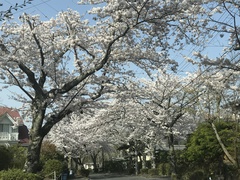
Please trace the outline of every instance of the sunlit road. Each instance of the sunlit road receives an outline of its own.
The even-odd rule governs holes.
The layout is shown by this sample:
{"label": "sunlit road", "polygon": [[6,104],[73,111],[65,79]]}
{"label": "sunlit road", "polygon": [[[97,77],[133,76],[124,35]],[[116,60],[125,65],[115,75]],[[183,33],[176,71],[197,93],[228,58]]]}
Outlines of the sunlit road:
{"label": "sunlit road", "polygon": [[[147,178],[139,176],[131,176],[123,175],[107,174],[92,174],[90,175],[88,180],[170,180],[170,178]],[[81,178],[79,179],[74,179],[77,180],[82,180],[85,178]]]}

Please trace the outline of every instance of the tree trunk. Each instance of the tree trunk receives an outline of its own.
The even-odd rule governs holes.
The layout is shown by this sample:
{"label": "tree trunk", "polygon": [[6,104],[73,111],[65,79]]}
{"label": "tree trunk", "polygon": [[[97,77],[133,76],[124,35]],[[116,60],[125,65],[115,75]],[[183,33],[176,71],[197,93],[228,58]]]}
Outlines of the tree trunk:
{"label": "tree trunk", "polygon": [[146,155],[147,154],[143,153],[142,164],[142,169],[148,168],[146,166]]}
{"label": "tree trunk", "polygon": [[136,146],[135,149],[135,175],[138,175],[138,152]]}
{"label": "tree trunk", "polygon": [[96,154],[94,153],[90,155],[92,160],[94,169],[94,173],[97,173],[98,172],[97,159],[98,153]]}
{"label": "tree trunk", "polygon": [[168,136],[169,140],[168,139],[169,143],[169,148],[170,162],[172,171],[172,175],[176,176],[177,178],[177,171],[176,158],[174,144],[174,136],[172,130],[172,128],[170,128],[169,137]]}
{"label": "tree trunk", "polygon": [[30,139],[29,144],[26,162],[24,168],[26,172],[30,172],[35,173],[39,171],[40,152],[43,139],[49,132],[54,125],[64,118],[64,117],[72,112],[71,110],[66,108],[67,106],[61,111],[47,118],[46,117],[47,102],[45,97],[36,93],[36,97],[33,102],[31,110],[32,114],[32,126],[30,131],[29,134]]}
{"label": "tree trunk", "polygon": [[42,127],[43,122],[46,109],[46,104],[43,104],[41,100],[41,98],[40,97],[38,102],[36,99],[32,105],[31,112],[32,110],[32,116],[33,120],[32,121],[32,125],[31,129],[29,133],[29,139],[30,137],[27,155],[27,157],[24,169],[27,172],[35,173],[39,171],[40,152],[42,143],[44,137],[50,129],[48,131],[44,131],[41,129]]}
{"label": "tree trunk", "polygon": [[154,147],[151,153],[152,153],[151,164],[151,168],[155,169],[156,167],[156,161],[155,152],[156,148]]}
{"label": "tree trunk", "polygon": [[104,149],[102,147],[102,172],[104,172],[105,168],[105,160]]}
{"label": "tree trunk", "polygon": [[39,164],[40,158],[40,153],[42,141],[44,137],[40,137],[42,136],[36,134],[32,134],[30,138],[30,140],[28,148],[27,157],[25,165],[25,171],[28,172],[36,173],[37,172],[40,170]]}

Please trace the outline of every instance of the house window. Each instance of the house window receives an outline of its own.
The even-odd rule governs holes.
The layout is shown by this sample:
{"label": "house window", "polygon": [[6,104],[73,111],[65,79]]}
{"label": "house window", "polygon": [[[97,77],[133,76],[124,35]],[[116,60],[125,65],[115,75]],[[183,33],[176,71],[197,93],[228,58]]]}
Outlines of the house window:
{"label": "house window", "polygon": [[0,124],[0,132],[9,132],[9,125],[7,124]]}
{"label": "house window", "polygon": [[12,133],[18,133],[18,128],[12,128]]}

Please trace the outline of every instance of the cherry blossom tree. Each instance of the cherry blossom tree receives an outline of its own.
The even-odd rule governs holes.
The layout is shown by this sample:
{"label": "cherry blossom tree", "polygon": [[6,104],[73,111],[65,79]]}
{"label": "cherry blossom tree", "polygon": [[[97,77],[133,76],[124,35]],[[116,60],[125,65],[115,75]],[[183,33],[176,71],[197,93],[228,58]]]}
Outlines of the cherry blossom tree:
{"label": "cherry blossom tree", "polygon": [[[104,110],[97,109],[90,112],[96,112],[88,117],[85,113],[72,116],[72,122],[64,125],[65,122],[58,124],[58,128],[53,128],[54,132],[52,135],[51,139],[58,143],[60,147],[65,147],[72,150],[72,155],[81,149],[85,149],[99,150],[102,146],[103,142],[107,144],[116,145],[113,147],[120,147],[124,144],[128,144],[128,148],[134,150],[133,153],[144,155],[146,152],[154,158],[154,153],[157,147],[170,147],[173,167],[177,173],[177,168],[174,153],[174,138],[184,138],[193,131],[197,124],[204,120],[203,110],[200,112],[201,106],[207,107],[207,102],[212,104],[208,106],[214,107],[214,97],[218,97],[217,92],[213,93],[214,96],[208,102],[203,94],[208,94],[203,80],[208,78],[206,76],[200,81],[194,81],[200,74],[189,74],[183,78],[173,74],[169,74],[165,71],[159,71],[159,73],[151,79],[143,79],[126,83],[119,94],[110,95],[113,99],[104,106]],[[145,146],[138,147],[139,142]],[[153,160],[153,167],[155,167]]]}
{"label": "cherry blossom tree", "polygon": [[[117,94],[114,99],[104,106],[104,109],[92,109],[88,112],[85,110],[83,114],[79,113],[75,113],[71,115],[69,121],[63,121],[54,126],[47,137],[66,154],[71,154],[72,157],[77,157],[79,164],[82,165],[83,161],[78,159],[90,156],[93,161],[93,163],[96,167],[96,159],[100,152],[103,152],[107,154],[114,151],[123,145],[131,143],[131,148],[134,149],[133,153],[137,152],[140,153],[140,146],[135,143],[142,141],[142,144],[146,144],[147,140],[149,140],[149,134],[148,130],[150,131],[149,125],[144,122],[145,115],[140,104],[132,101],[132,96],[125,91],[124,95]],[[144,154],[144,148],[142,148],[141,153]]]}
{"label": "cherry blossom tree", "polygon": [[151,79],[141,79],[139,85],[134,86],[139,88],[134,89],[136,101],[142,105],[142,109],[145,113],[145,121],[151,129],[151,132],[149,128],[146,130],[151,133],[150,137],[153,136],[151,141],[152,145],[152,152],[157,145],[160,147],[169,147],[170,151],[170,161],[172,165],[173,169],[173,173],[177,173],[177,167],[175,157],[174,138],[184,138],[193,131],[196,126],[198,122],[194,119],[195,115],[195,110],[196,104],[201,93],[199,86],[202,83],[192,81],[196,78],[197,74],[190,74],[184,77],[180,77],[176,75],[167,73],[166,71],[161,71],[156,75]]}
{"label": "cherry blossom tree", "polygon": [[106,92],[118,93],[117,85],[124,82],[124,78],[134,76],[134,69],[138,67],[150,74],[153,69],[160,69],[166,66],[176,71],[177,62],[169,57],[170,50],[181,50],[185,44],[198,44],[200,39],[209,32],[203,28],[207,21],[198,18],[205,15],[205,9],[202,3],[189,0],[181,1],[155,1],[145,0],[135,1],[129,0],[114,1],[100,0],[92,1],[83,0],[78,4],[94,3],[93,8],[87,12],[94,19],[88,19],[73,10],[62,12],[48,21],[41,21],[40,16],[32,16],[25,14],[19,17],[22,23],[10,23],[4,22],[1,26],[0,49],[0,79],[7,86],[17,86],[25,95],[15,95],[15,99],[24,103],[32,120],[32,125],[30,131],[30,142],[28,150],[26,165],[26,171],[35,173],[38,169],[39,155],[42,141],[54,125],[63,120],[68,115],[75,111],[83,112],[86,106],[94,106],[94,102],[103,100]]}
{"label": "cherry blossom tree", "polygon": [[75,113],[70,116],[68,120],[63,121],[54,126],[48,135],[48,139],[55,144],[58,148],[60,150],[67,156],[73,159],[79,166],[83,168],[84,159],[87,157],[91,158],[94,165],[94,170],[98,170],[97,163],[97,159],[98,155],[102,152],[109,153],[115,151],[115,148],[112,148],[118,143],[110,128],[108,128],[113,120],[104,119],[106,114],[108,114],[106,110],[102,109],[102,110],[99,109],[94,111],[92,109],[90,114],[85,113],[81,114],[77,114]]}

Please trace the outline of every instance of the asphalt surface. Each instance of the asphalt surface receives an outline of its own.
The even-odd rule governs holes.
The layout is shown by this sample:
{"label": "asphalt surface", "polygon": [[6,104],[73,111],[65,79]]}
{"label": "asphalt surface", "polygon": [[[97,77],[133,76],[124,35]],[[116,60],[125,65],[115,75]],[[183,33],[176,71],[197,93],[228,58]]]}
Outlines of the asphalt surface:
{"label": "asphalt surface", "polygon": [[[133,176],[126,175],[110,174],[90,174],[88,180],[96,180],[94,179],[99,180],[170,180],[170,178],[162,178],[158,177],[154,178],[146,178],[146,177],[131,175]],[[73,179],[76,180],[85,180],[88,178],[75,178],[77,179]]]}

